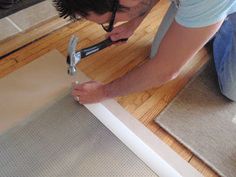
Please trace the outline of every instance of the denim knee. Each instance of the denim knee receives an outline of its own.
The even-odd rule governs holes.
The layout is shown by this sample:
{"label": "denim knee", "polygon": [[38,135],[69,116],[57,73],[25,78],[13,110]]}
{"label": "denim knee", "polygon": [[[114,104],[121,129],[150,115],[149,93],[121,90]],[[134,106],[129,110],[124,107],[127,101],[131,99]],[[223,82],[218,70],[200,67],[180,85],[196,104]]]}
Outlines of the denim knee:
{"label": "denim knee", "polygon": [[232,86],[232,87],[225,89],[221,90],[221,93],[226,97],[232,101],[236,102],[236,88]]}
{"label": "denim knee", "polygon": [[222,25],[218,32],[216,34],[213,43],[213,51],[214,61],[216,68],[218,78],[221,91],[223,95],[224,95],[228,98],[234,101],[236,101],[236,12],[228,17]]}

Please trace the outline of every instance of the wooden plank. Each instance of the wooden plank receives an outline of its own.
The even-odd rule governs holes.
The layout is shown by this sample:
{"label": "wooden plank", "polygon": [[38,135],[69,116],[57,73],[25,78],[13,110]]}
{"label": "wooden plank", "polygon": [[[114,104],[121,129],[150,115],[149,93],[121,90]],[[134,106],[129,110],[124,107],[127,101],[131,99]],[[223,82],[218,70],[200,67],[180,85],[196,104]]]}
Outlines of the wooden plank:
{"label": "wooden plank", "polygon": [[4,60],[0,61],[0,70],[4,70],[16,64],[17,62],[13,59],[11,60],[4,61],[6,60]]}
{"label": "wooden plank", "polygon": [[129,112],[134,115],[134,111],[147,100],[153,95],[154,91],[155,90],[146,90],[148,91],[138,92],[140,93],[135,93],[125,96],[122,97],[118,97],[117,99],[119,103],[120,104]]}

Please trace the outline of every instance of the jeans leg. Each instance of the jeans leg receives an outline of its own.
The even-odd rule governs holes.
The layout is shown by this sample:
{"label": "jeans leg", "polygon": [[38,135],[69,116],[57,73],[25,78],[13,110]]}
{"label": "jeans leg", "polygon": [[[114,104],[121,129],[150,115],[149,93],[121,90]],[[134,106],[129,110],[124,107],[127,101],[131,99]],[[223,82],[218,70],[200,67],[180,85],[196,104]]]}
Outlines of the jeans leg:
{"label": "jeans leg", "polygon": [[160,43],[170,26],[174,20],[177,10],[176,4],[172,3],[171,4],[167,11],[165,16],[162,21],[160,25],[153,41],[151,49],[150,58],[153,58],[156,54],[158,50]]}
{"label": "jeans leg", "polygon": [[220,87],[222,94],[233,101],[236,101],[236,13],[233,14],[228,16],[217,33],[216,32],[215,38],[213,42],[213,53],[216,70]]}

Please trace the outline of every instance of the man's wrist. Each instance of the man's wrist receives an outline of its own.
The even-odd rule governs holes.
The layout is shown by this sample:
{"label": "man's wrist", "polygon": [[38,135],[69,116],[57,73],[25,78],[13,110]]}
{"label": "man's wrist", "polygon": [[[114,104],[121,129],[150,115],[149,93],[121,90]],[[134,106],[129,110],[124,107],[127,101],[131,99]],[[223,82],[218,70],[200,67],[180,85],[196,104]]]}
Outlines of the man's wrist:
{"label": "man's wrist", "polygon": [[104,97],[107,99],[113,98],[115,96],[112,96],[111,88],[109,87],[111,87],[109,83],[104,85],[103,84],[103,89]]}
{"label": "man's wrist", "polygon": [[142,22],[144,18],[145,17],[137,17],[133,19],[130,21],[132,24],[132,28],[134,32],[139,26]]}

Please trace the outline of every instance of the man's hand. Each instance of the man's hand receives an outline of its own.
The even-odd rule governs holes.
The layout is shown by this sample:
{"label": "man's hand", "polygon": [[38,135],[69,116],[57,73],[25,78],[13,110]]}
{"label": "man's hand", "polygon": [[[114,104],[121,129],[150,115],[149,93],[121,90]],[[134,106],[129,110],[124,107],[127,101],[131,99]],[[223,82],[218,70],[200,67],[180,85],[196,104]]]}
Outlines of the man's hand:
{"label": "man's hand", "polygon": [[80,104],[84,104],[100,102],[106,99],[107,99],[105,92],[104,85],[96,81],[91,81],[80,84],[73,84],[72,96],[73,96],[75,100],[79,102]]}
{"label": "man's hand", "polygon": [[[124,39],[128,38],[127,39],[133,35],[135,31],[143,20],[144,17],[138,17],[136,18],[131,20],[118,26],[114,27],[114,29],[110,32],[106,34],[107,39],[109,36],[112,40],[113,41],[118,41],[120,39]],[[115,43],[118,44],[122,44],[127,42],[117,42],[119,43]]]}
{"label": "man's hand", "polygon": [[[131,21],[127,22],[115,27],[114,28],[112,31],[106,34],[106,38],[110,37],[112,41],[118,41],[120,39],[124,39],[128,38],[127,39],[131,36],[132,36],[136,28],[136,25],[135,27],[134,23],[132,19]],[[124,42],[119,42],[116,43],[114,44],[118,45],[126,43],[125,40]]]}
{"label": "man's hand", "polygon": [[[146,16],[154,6],[159,0],[136,0],[132,0],[126,1],[128,0],[122,1],[120,0],[120,4],[124,5],[126,7],[130,7],[130,10],[127,12],[130,19],[129,21],[118,26],[114,27],[114,28],[111,32],[106,35],[107,39],[109,36],[112,40],[113,41],[117,41],[121,39],[126,39],[133,35],[135,33],[134,32],[142,22]],[[117,44],[122,44],[126,42],[117,42],[119,43],[114,43]],[[118,12],[118,13],[122,14],[122,12]]]}

